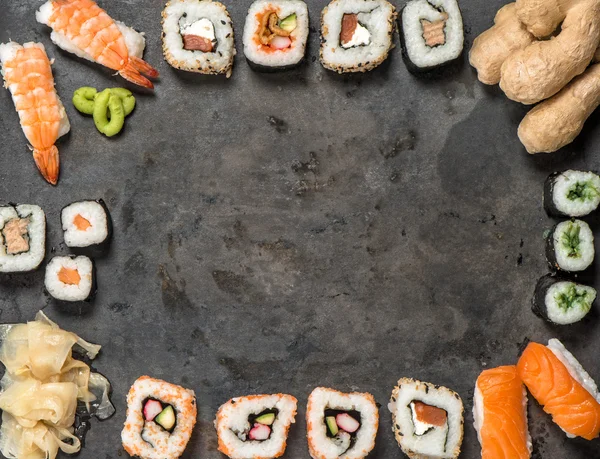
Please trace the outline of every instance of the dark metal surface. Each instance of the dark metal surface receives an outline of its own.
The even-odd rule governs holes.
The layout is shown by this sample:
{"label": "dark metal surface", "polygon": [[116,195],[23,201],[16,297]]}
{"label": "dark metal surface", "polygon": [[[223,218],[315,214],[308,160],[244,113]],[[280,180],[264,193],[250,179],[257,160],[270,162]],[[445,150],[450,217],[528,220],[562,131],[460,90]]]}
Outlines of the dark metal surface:
{"label": "dark metal surface", "polygon": [[[505,99],[498,89],[481,86],[466,60],[435,79],[409,75],[398,48],[381,68],[369,74],[343,77],[324,70],[318,63],[318,19],[325,2],[308,1],[312,25],[307,65],[283,74],[258,74],[249,69],[242,54],[241,37],[247,2],[225,2],[234,21],[238,54],[231,79],[199,76],[172,70],[162,58],[160,36],[161,0],[100,1],[111,16],[147,33],[146,59],[162,72],[154,94],[138,94],[138,105],[119,137],[108,139],[97,133],[92,120],[77,113],[69,100],[74,90],[85,85],[101,88],[125,85],[106,69],[61,52],[49,41],[49,30],[34,21],[38,1],[0,0],[0,40],[41,41],[55,60],[54,76],[72,124],[72,133],[58,143],[63,167],[58,187],[52,188],[38,176],[7,90],[0,91],[0,200],[36,204],[45,210],[48,221],[48,252],[66,253],[60,229],[60,208],[74,200],[103,198],[112,212],[115,233],[109,254],[97,260],[99,291],[95,301],[75,316],[52,305],[43,293],[43,272],[0,277],[0,322],[27,321],[41,307],[63,326],[104,347],[94,366],[112,381],[117,414],[110,421],[93,423],[81,459],[126,457],[119,444],[127,389],[138,376],[148,374],[193,388],[198,396],[199,422],[184,458],[219,458],[212,421],[219,405],[231,397],[252,393],[287,392],[299,398],[300,410],[288,443],[287,458],[308,458],[303,417],[307,395],[317,385],[372,392],[382,406],[380,429],[373,458],[403,458],[392,436],[387,400],[397,378],[408,375],[458,390],[466,406],[463,458],[475,458],[480,454],[471,416],[473,386],[480,371],[493,366],[515,363],[523,341],[560,337],[596,379],[600,377],[597,307],[582,324],[561,328],[548,326],[530,312],[530,301],[537,279],[546,273],[543,234],[554,222],[544,214],[541,201],[543,181],[550,171],[570,167],[600,170],[598,117],[592,118],[576,143],[554,156],[528,157],[517,138],[515,129],[526,109]],[[599,441],[568,440],[534,402],[529,405],[535,458],[598,458]],[[502,1],[461,1],[468,48],[477,34],[489,26]]]}

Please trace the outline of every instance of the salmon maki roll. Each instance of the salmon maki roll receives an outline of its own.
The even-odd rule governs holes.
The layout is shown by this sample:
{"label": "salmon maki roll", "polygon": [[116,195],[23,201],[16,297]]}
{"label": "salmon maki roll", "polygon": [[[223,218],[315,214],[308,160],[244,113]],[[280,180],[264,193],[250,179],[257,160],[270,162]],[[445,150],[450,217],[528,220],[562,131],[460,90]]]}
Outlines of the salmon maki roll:
{"label": "salmon maki roll", "polygon": [[589,440],[596,438],[600,432],[600,404],[598,400],[598,390],[596,384],[576,359],[563,345],[558,339],[551,339],[547,346],[537,343],[529,343],[519,360],[517,366],[518,375],[527,387],[535,399],[542,405],[545,412],[551,415],[553,420],[570,438],[579,437]]}
{"label": "salmon maki roll", "polygon": [[512,365],[485,370],[479,376],[476,383],[473,412],[474,423],[482,450],[481,455],[482,459],[530,459],[532,446],[531,438],[528,431],[527,416],[527,397],[525,388],[518,375],[516,366]]}
{"label": "salmon maki roll", "polygon": [[59,153],[55,144],[58,138],[68,133],[70,129],[69,121],[63,105],[56,91],[50,61],[42,44],[30,42],[23,45],[13,42],[0,45],[0,59],[5,86],[11,93],[15,107],[19,115],[21,127],[33,151],[33,156],[38,169],[45,180],[55,186],[59,176]]}
{"label": "salmon maki roll", "polygon": [[142,376],[134,382],[127,396],[127,416],[121,436],[123,446],[129,455],[138,457],[142,459],[176,459],[182,455],[191,437],[196,422],[197,412],[195,395],[193,391],[180,386],[147,376]]}
{"label": "salmon maki roll", "polygon": [[296,421],[297,399],[291,395],[283,394],[268,394],[266,395],[255,395],[233,398],[221,406],[218,411],[215,422],[218,438],[218,450],[232,459],[267,459],[280,457],[284,454],[290,425]]}

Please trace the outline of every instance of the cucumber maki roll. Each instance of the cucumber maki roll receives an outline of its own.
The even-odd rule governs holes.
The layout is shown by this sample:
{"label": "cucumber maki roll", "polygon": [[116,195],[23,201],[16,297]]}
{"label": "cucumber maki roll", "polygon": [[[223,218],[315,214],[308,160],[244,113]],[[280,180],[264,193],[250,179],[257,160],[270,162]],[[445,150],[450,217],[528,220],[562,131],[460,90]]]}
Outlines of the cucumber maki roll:
{"label": "cucumber maki roll", "polygon": [[38,205],[24,205],[0,207],[0,272],[6,273],[31,271],[37,268],[43,260],[45,256],[46,222],[43,210]]}
{"label": "cucumber maki roll", "polygon": [[562,172],[556,172],[550,175],[546,180],[544,188],[544,207],[549,215],[556,216],[581,217],[587,215],[596,209],[600,203],[600,176],[592,172],[579,171],[573,170],[569,170]]}
{"label": "cucumber maki roll", "polygon": [[374,447],[379,423],[379,415],[376,403],[372,395],[368,393],[344,393],[329,388],[317,387],[309,396],[306,415],[307,425],[307,434],[310,456],[314,459],[358,459],[366,457]]}
{"label": "cucumber maki roll", "polygon": [[46,290],[51,296],[57,300],[69,302],[73,302],[90,300],[93,296],[95,292],[95,285],[94,266],[92,260],[85,256],[56,256],[50,261],[46,267],[45,278],[45,286]]}
{"label": "cucumber maki roll", "polygon": [[581,220],[574,219],[562,222],[555,226],[548,237],[547,242],[546,256],[551,269],[569,272],[578,272],[587,269],[593,262],[595,253],[594,244],[594,236],[588,224]]}
{"label": "cucumber maki roll", "polygon": [[121,436],[124,449],[129,455],[138,457],[142,459],[176,459],[182,455],[189,441],[196,422],[197,412],[195,395],[193,391],[180,386],[147,376],[142,376],[134,382],[127,396],[127,416]]}
{"label": "cucumber maki roll", "polygon": [[533,312],[542,318],[552,323],[560,325],[572,324],[581,320],[588,314],[597,295],[595,288],[558,278],[552,275],[546,275],[539,280],[536,286],[532,303]]}
{"label": "cucumber maki roll", "polygon": [[218,450],[232,459],[251,459],[276,458],[284,455],[289,430],[291,425],[295,420],[297,401],[295,397],[285,394],[270,394],[266,395],[255,395],[233,398],[221,406],[217,413],[215,424],[218,437]]}
{"label": "cucumber maki roll", "polygon": [[385,0],[334,0],[322,11],[321,20],[321,38],[320,59],[323,66],[328,69],[339,73],[356,72],[365,72],[374,69],[387,59],[390,50],[393,46],[392,40],[397,14],[394,6]]}
{"label": "cucumber maki roll", "polygon": [[460,9],[456,0],[412,0],[406,4],[401,13],[401,40],[405,56],[408,61],[410,70],[417,71],[428,71],[457,59],[462,53],[464,41],[464,34],[462,17]]}
{"label": "cucumber maki roll", "polygon": [[309,28],[309,20],[307,4],[300,0],[256,0],[249,8],[243,33],[243,43],[245,57],[254,69],[269,71],[289,69],[299,64],[304,58]]}
{"label": "cucumber maki roll", "polygon": [[456,392],[444,387],[408,378],[401,378],[394,389],[388,407],[392,414],[393,431],[402,450],[408,457],[416,459],[430,458],[443,459],[457,458],[460,453],[464,430],[463,404],[461,398]]}

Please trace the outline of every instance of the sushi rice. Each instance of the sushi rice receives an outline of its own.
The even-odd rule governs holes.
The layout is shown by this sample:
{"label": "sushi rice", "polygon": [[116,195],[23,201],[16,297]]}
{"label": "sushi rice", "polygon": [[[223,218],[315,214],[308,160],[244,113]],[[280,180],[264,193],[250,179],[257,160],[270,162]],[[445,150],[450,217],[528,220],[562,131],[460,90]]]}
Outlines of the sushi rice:
{"label": "sushi rice", "polygon": [[[234,57],[236,53],[232,20],[225,6],[217,1],[205,0],[172,0],[167,3],[162,15],[163,37],[163,53],[168,63],[175,68],[182,70],[206,74],[225,74],[227,78],[231,76]],[[214,42],[215,46],[211,51],[185,49],[185,44],[182,32],[208,22],[208,28],[215,32],[208,38]]]}
{"label": "sushi rice", "polygon": [[[291,424],[295,422],[295,417],[297,409],[297,401],[295,397],[285,394],[270,394],[268,395],[255,395],[233,398],[220,407],[216,416],[215,423],[218,439],[218,450],[232,459],[249,459],[274,458],[282,456],[285,451],[288,434]],[[261,441],[253,440],[248,436],[253,427],[249,419],[265,411],[276,412],[273,422],[269,426],[270,432],[268,438]]]}
{"label": "sushi rice", "polygon": [[73,302],[74,301],[83,301],[87,299],[92,295],[94,282],[93,275],[94,268],[91,259],[84,256],[55,256],[48,264],[46,268],[45,279],[45,288],[52,297],[58,300]]}
{"label": "sushi rice", "polygon": [[[36,269],[44,259],[45,255],[46,223],[44,212],[38,205],[23,205],[0,207],[0,272],[24,272]],[[21,222],[24,226],[18,234],[7,234],[10,226]],[[11,248],[12,244],[19,245]],[[13,248],[15,253],[11,253]]]}
{"label": "sushi rice", "polygon": [[[374,69],[387,59],[389,51],[393,48],[392,38],[395,27],[397,13],[394,6],[385,0],[334,0],[322,10],[321,21],[321,40],[320,57],[322,65],[326,68],[339,73],[354,72],[364,72]],[[367,30],[369,34],[368,43],[346,48],[341,43],[342,24],[344,15],[352,15],[357,14],[358,24]]]}

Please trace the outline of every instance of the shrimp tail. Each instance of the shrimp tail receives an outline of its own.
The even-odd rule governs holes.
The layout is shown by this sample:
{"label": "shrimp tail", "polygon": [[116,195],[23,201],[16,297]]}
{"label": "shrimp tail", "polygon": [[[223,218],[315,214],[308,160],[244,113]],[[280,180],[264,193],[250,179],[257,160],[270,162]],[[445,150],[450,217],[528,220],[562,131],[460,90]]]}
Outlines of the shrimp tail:
{"label": "shrimp tail", "polygon": [[47,182],[53,185],[57,184],[59,173],[59,153],[57,147],[53,145],[52,147],[42,150],[34,149],[33,156],[36,164],[41,174]]}
{"label": "shrimp tail", "polygon": [[154,87],[153,83],[142,75],[132,64],[131,60],[124,68],[119,71],[119,74],[125,79],[135,84],[146,88],[153,89]]}
{"label": "shrimp tail", "polygon": [[156,78],[159,76],[159,72],[149,64],[143,60],[135,56],[129,56],[129,62],[136,70],[150,78]]}

